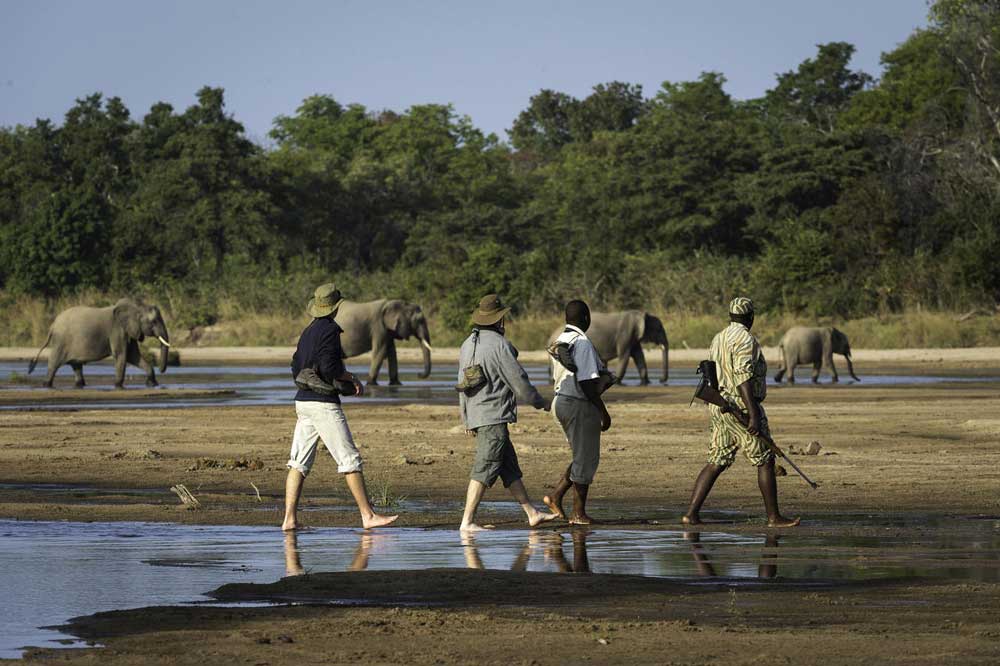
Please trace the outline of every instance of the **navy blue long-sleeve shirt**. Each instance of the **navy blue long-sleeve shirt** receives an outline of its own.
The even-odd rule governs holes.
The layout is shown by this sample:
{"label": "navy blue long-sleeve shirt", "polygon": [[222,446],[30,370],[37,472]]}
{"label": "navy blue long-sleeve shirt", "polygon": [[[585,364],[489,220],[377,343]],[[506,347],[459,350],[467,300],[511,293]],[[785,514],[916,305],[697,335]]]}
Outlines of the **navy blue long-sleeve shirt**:
{"label": "navy blue long-sleeve shirt", "polygon": [[[334,385],[337,378],[342,376],[346,370],[343,361],[343,351],[340,338],[343,329],[330,317],[315,318],[303,331],[299,339],[291,364],[293,380],[303,368],[314,367],[322,380]],[[295,396],[295,401],[309,401],[337,403],[341,402],[339,395],[324,395],[308,390],[299,389]]]}

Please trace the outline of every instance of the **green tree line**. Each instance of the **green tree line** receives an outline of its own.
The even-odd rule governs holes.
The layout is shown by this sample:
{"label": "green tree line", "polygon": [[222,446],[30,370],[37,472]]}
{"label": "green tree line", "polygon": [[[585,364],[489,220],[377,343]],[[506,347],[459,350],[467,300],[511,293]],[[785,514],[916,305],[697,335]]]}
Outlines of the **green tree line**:
{"label": "green tree line", "polygon": [[118,98],[96,94],[77,100],[59,126],[48,120],[0,130],[0,288],[8,294],[61,295],[74,290],[167,291],[208,304],[188,324],[212,323],[211,294],[222,292],[276,307],[303,301],[309,283],[331,274],[354,286],[357,295],[399,295],[422,302],[452,328],[464,327],[470,306],[485,291],[500,291],[522,311],[556,307],[569,297],[582,296],[601,306],[706,312],[744,288],[768,311],[854,318],[916,307],[957,310],[997,305],[1000,287],[1000,5],[988,0],[940,0],[931,6],[927,25],[883,57],[879,78],[850,68],[854,47],[841,41],[819,45],[814,56],[777,76],[774,86],[759,99],[735,100],[726,92],[723,73],[705,72],[695,81],[666,82],[649,97],[639,85],[615,81],[596,85],[585,99],[542,89],[512,122],[508,142],[485,133],[444,103],[377,111],[319,94],[305,99],[292,115],[275,118],[267,146],[257,145],[225,107],[223,89],[205,87],[183,113],[161,102],[137,120]]}

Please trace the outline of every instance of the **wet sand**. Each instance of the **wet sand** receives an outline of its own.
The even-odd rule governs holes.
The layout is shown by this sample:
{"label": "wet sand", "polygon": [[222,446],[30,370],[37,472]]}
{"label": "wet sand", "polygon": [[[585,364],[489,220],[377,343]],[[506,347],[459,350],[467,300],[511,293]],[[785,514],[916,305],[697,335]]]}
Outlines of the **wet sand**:
{"label": "wet sand", "polygon": [[[213,609],[192,607],[130,611],[80,620],[73,630],[109,646],[101,651],[70,651],[59,658],[84,663],[328,662],[409,663],[559,663],[564,660],[651,663],[943,663],[995,663],[1000,656],[1000,587],[992,583],[959,584],[912,581],[820,585],[809,589],[779,581],[750,588],[689,584],[614,576],[437,570],[416,575],[385,572],[316,575],[238,594],[315,602],[352,598],[379,602],[362,608],[321,605]],[[0,517],[47,520],[150,520],[192,523],[278,525],[286,454],[295,417],[290,407],[207,407],[203,408],[7,412],[0,417]],[[872,388],[861,385],[771,387],[766,404],[775,440],[789,449],[820,441],[820,455],[793,458],[821,487],[813,492],[791,472],[778,480],[784,511],[805,517],[801,533],[884,534],[893,530],[913,535],[973,518],[992,536],[1000,523],[1000,396],[995,383],[970,383]],[[593,515],[618,527],[674,530],[706,453],[708,412],[688,405],[690,387],[617,387],[608,395],[614,428],[604,437],[600,472],[591,492]],[[422,508],[402,514],[401,526],[456,526],[473,448],[452,406],[357,404],[346,407],[372,486]],[[555,483],[570,457],[561,433],[549,414],[524,409],[513,435],[529,492],[537,500]],[[753,468],[740,458],[719,482],[706,507],[710,530],[765,533]],[[331,459],[322,453],[306,484],[304,520],[316,526],[356,525],[357,520]],[[987,361],[917,362],[886,361],[911,372],[977,374]],[[182,482],[202,501],[202,510],[186,511],[168,488]],[[487,513],[502,528],[525,528],[514,511]],[[902,527],[893,525],[892,516],[916,517]],[[509,499],[498,486],[486,499]]]}

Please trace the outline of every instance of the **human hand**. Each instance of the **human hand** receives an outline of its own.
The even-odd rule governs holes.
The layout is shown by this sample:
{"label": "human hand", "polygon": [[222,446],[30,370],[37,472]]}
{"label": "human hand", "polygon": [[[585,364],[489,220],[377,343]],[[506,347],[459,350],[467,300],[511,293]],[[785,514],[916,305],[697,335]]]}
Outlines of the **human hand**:
{"label": "human hand", "polygon": [[354,395],[357,397],[360,397],[364,395],[364,386],[356,377],[352,376],[351,381],[354,386],[355,391]]}
{"label": "human hand", "polygon": [[751,435],[755,436],[759,435],[760,431],[760,419],[759,415],[755,412],[751,412],[749,416],[749,421],[747,426],[747,430]]}
{"label": "human hand", "polygon": [[605,408],[601,417],[601,429],[603,433],[610,429],[612,422],[611,416]]}

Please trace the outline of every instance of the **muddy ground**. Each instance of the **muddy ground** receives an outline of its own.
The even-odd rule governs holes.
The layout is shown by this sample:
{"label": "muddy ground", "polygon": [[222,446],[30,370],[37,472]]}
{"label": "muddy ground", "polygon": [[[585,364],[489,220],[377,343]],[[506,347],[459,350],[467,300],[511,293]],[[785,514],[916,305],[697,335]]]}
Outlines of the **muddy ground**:
{"label": "muddy ground", "polygon": [[[221,590],[222,599],[369,599],[370,605],[350,607],[311,604],[262,608],[165,608],[105,614],[79,621],[73,631],[108,646],[100,650],[38,651],[28,657],[88,663],[560,663],[565,661],[663,663],[996,663],[1000,656],[1000,585],[899,580],[864,584],[832,581],[808,587],[782,579],[757,586],[698,585],[616,576],[442,570],[415,574],[376,572],[312,575],[265,588]],[[47,520],[135,520],[278,525],[287,451],[295,415],[290,407],[206,407],[202,408],[7,412],[0,415],[0,517]],[[803,516],[802,531],[870,534],[888,529],[878,516],[925,515],[928,526],[1000,514],[1000,396],[993,382],[931,386],[871,387],[860,385],[772,387],[766,405],[775,440],[798,450],[818,440],[821,453],[793,457],[822,487],[813,492],[791,472],[778,481],[785,513]],[[704,407],[688,407],[690,387],[617,387],[608,395],[614,425],[603,441],[601,469],[591,493],[594,516],[614,525],[675,530],[707,448],[708,418]],[[346,408],[374,493],[452,507],[463,495],[474,443],[457,424],[456,409],[447,405],[356,405]],[[537,500],[558,478],[570,458],[561,433],[549,414],[524,409],[513,434],[529,491]],[[718,484],[705,509],[713,530],[764,532],[754,470],[741,458]],[[350,500],[330,458],[321,456],[306,486],[306,521],[313,525],[356,525],[354,513],[336,509]],[[404,512],[399,523],[408,526],[458,526],[459,512],[450,509]],[[203,504],[199,511],[184,510],[168,487],[183,482]],[[907,367],[909,373],[970,372],[967,362]],[[499,528],[524,528],[511,514],[492,516]],[[497,486],[487,499],[507,499]]]}

